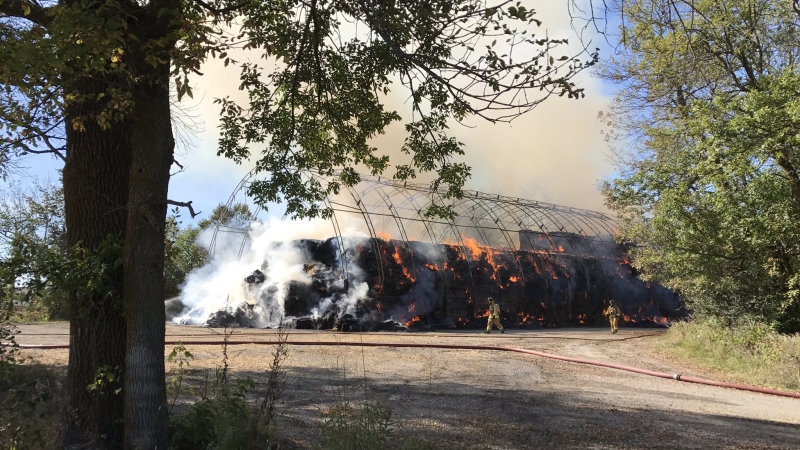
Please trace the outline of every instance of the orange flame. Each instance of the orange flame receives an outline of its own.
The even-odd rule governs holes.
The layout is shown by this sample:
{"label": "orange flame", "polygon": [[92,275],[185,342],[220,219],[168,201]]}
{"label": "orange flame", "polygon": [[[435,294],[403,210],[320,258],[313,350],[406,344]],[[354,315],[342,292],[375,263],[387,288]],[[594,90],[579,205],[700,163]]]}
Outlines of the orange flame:
{"label": "orange flame", "polygon": [[404,276],[408,279],[414,283],[415,279],[409,271],[403,261],[402,255],[400,253],[400,247],[394,247],[394,252],[391,254],[394,260],[402,270]]}
{"label": "orange flame", "polygon": [[636,319],[632,318],[629,316],[625,314],[623,314],[623,320],[626,322],[633,323],[637,323]]}
{"label": "orange flame", "polygon": [[399,252],[399,248],[398,247],[394,247],[394,251],[392,255],[396,263],[400,265],[403,265],[403,262],[402,257]]}
{"label": "orange flame", "polygon": [[413,317],[409,320],[410,321],[405,322],[405,326],[408,327],[409,327],[415,323],[417,323],[421,322],[421,318],[417,316]]}
{"label": "orange flame", "polygon": [[475,239],[469,238],[463,235],[461,236],[465,246],[470,250],[473,259],[477,259],[482,252],[480,247]]}

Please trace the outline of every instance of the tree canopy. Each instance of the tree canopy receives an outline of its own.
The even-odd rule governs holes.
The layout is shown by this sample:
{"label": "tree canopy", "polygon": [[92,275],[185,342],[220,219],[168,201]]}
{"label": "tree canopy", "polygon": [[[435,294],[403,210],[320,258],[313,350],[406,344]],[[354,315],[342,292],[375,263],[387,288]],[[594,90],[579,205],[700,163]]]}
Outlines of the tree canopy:
{"label": "tree canopy", "polygon": [[67,259],[67,247],[65,241],[65,231],[63,193],[58,185],[51,183],[35,183],[27,189],[12,185],[8,191],[0,195],[0,296],[3,300],[2,308],[12,308],[12,301],[27,304],[34,317],[45,319],[63,319],[67,316],[66,305],[66,297],[61,286],[56,283],[57,277],[49,277],[43,269],[52,267]]}
{"label": "tree canopy", "polygon": [[625,51],[604,63],[600,72],[603,77],[621,85],[614,106],[603,116],[622,139],[616,153],[620,176],[603,185],[607,203],[621,218],[621,238],[638,243],[633,259],[644,275],[679,291],[697,313],[732,318],[747,315],[765,320],[785,331],[800,331],[800,139],[800,90],[798,22],[789,2],[774,0],[707,2],[668,0],[620,2],[625,20],[620,32]]}
{"label": "tree canopy", "polygon": [[[0,107],[6,137],[0,144],[6,162],[19,153],[48,152],[63,156],[64,126],[81,131],[90,120],[106,128],[132,111],[134,102],[131,90],[153,68],[168,58],[178,97],[193,94],[189,77],[210,57],[241,67],[240,88],[248,92],[249,101],[242,105],[229,98],[219,98],[223,120],[220,153],[241,163],[257,150],[257,168],[272,175],[248,189],[261,204],[283,200],[290,215],[317,215],[320,197],[358,180],[354,164],[380,174],[391,165],[385,155],[368,141],[402,116],[385,108],[385,96],[399,85],[408,90],[414,117],[405,125],[407,136],[402,150],[412,155],[408,164],[397,164],[391,176],[406,180],[428,170],[439,174],[434,184],[447,186],[455,196],[469,173],[468,167],[451,159],[462,152],[462,145],[446,133],[451,119],[462,120],[474,115],[493,121],[509,121],[534,107],[552,93],[577,98],[585,94],[570,78],[597,60],[596,51],[575,55],[563,49],[569,40],[548,37],[535,10],[511,1],[447,0],[371,1],[294,0],[277,2],[245,1],[75,1],[52,3],[21,0],[3,0],[0,40],[3,44]],[[103,78],[99,92],[75,93],[68,87],[89,75]],[[327,174],[340,170],[339,182],[326,186],[303,177],[303,168]],[[96,107],[64,123],[64,106],[91,103]],[[247,49],[253,60],[235,62],[230,55],[234,49]],[[164,30],[144,29],[144,17],[155,16]]]}

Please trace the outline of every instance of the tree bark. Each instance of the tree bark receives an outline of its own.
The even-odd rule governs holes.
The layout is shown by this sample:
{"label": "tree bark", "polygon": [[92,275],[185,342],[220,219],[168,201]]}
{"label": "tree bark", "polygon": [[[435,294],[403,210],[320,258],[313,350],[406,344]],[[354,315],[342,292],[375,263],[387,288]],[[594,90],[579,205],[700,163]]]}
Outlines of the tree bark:
{"label": "tree bark", "polygon": [[150,70],[148,86],[139,87],[135,95],[135,105],[131,118],[133,154],[129,180],[128,222],[124,250],[125,275],[124,280],[124,298],[127,335],[125,389],[125,449],[166,449],[168,416],[165,381],[164,352],[165,321],[163,272],[165,243],[164,244],[168,186],[174,148],[174,140],[171,127],[168,88],[170,65],[166,64]]}
{"label": "tree bark", "polygon": [[[120,255],[110,253],[106,261],[112,267],[104,291],[98,291],[91,295],[72,294],[70,300],[70,348],[66,385],[67,403],[64,415],[65,448],[121,448],[123,435],[123,397],[119,392],[125,361],[125,342],[126,328],[121,301],[123,276],[122,269],[118,263]],[[68,246],[79,245],[90,251],[98,251],[107,239],[123,240],[127,222],[128,176],[130,169],[131,151],[128,122],[114,122],[109,129],[103,129],[91,118],[100,106],[87,101],[66,110],[67,136],[66,162],[63,171],[66,234]],[[88,79],[75,81],[75,93],[92,95],[105,90],[106,86]],[[115,376],[114,382],[104,376],[98,388],[90,391],[88,387],[101,371]],[[91,117],[85,122],[85,131],[76,131],[70,126],[72,120],[81,116]]]}

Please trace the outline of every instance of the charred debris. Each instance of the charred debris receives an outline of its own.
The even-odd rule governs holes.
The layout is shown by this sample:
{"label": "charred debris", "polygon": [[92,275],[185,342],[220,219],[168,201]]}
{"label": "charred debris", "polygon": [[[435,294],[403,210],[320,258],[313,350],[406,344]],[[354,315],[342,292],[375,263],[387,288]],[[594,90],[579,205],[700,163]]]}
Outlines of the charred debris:
{"label": "charred debris", "polygon": [[658,326],[687,315],[677,294],[658,284],[641,281],[627,259],[625,246],[571,233],[544,233],[525,230],[519,232],[520,250],[478,246],[475,241],[464,237],[459,242],[437,244],[377,238],[358,239],[332,238],[324,241],[302,240],[281,243],[301,248],[305,261],[302,269],[308,276],[308,282],[292,281],[282,289],[270,282],[267,266],[257,270],[242,279],[249,300],[213,314],[206,324],[212,326],[258,327],[260,323],[275,322],[275,318],[260,317],[267,312],[258,305],[280,303],[283,325],[299,329],[320,329],[346,331],[389,331],[439,329],[469,329],[486,327],[487,297],[494,297],[501,305],[501,322],[508,328],[532,328],[605,324],[603,312],[613,298],[623,311],[625,325]]}

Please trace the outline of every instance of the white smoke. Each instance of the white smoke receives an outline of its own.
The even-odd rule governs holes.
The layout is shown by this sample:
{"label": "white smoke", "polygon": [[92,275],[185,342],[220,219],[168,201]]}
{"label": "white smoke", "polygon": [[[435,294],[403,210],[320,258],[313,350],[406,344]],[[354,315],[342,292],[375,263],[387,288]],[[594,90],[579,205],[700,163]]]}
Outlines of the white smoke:
{"label": "white smoke", "polygon": [[369,287],[367,282],[359,281],[351,285],[346,295],[338,299],[335,304],[331,298],[326,298],[316,307],[312,308],[311,313],[312,318],[316,320],[328,314],[332,309],[337,308],[339,317],[347,314],[355,316],[357,305],[359,301],[367,300]]}
{"label": "white smoke", "polygon": [[[223,309],[231,313],[238,307],[249,309],[258,327],[275,327],[286,316],[284,304],[291,282],[308,284],[313,280],[303,265],[313,262],[296,243],[301,239],[312,239],[325,240],[334,235],[330,220],[321,219],[292,221],[270,218],[266,223],[252,222],[246,234],[239,232],[226,232],[224,227],[217,232],[214,255],[210,262],[188,274],[179,299],[186,308],[172,320],[176,323],[200,325],[205,324],[212,315]],[[367,298],[368,284],[358,280],[361,271],[349,257],[348,270],[351,276],[355,275],[354,281],[339,299],[323,298],[318,305],[312,308],[312,316],[328,313],[335,305],[339,310],[339,315],[355,313],[357,303]],[[369,237],[359,228],[364,222],[339,218],[342,234],[348,237],[348,243]],[[246,283],[243,279],[257,269],[264,273],[265,279],[263,283]],[[198,237],[198,243],[209,248],[214,229],[207,230]],[[345,291],[344,280],[340,279],[333,284]]]}

